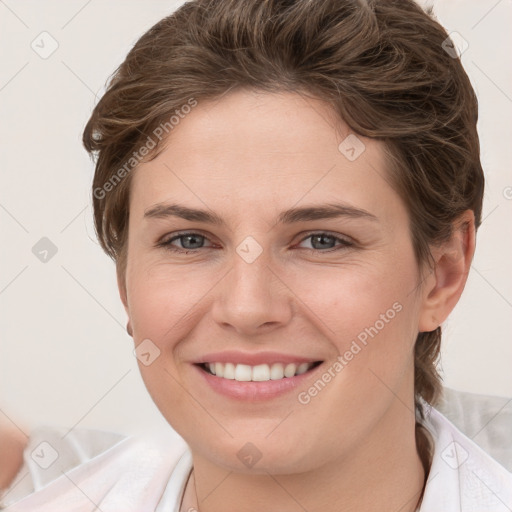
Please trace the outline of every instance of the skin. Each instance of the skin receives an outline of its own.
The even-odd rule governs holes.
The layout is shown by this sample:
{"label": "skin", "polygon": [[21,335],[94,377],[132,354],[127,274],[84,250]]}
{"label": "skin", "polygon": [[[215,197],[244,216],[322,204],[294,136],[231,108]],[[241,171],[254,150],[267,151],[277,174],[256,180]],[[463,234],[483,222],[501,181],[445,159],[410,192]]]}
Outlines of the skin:
{"label": "skin", "polygon": [[[192,452],[194,469],[180,510],[194,508],[202,512],[240,511],[381,511],[384,502],[387,510],[414,511],[424,482],[424,473],[414,440],[413,349],[418,332],[434,330],[455,306],[463,289],[474,250],[474,218],[470,210],[459,218],[452,240],[433,250],[437,270],[421,270],[415,260],[404,203],[387,181],[382,142],[359,137],[367,149],[354,161],[349,161],[337,147],[351,131],[344,123],[335,124],[333,114],[325,103],[291,93],[275,94],[237,90],[216,101],[199,103],[173,130],[165,149],[155,160],[140,165],[132,175],[127,269],[125,277],[118,273],[119,292],[131,323],[135,345],[149,338],[162,353],[151,365],[138,364],[148,391],[170,425],[186,440]],[[206,352],[234,349],[250,352],[269,350],[324,360],[324,367],[331,367],[365,328],[372,325],[397,301],[403,308],[368,343],[307,405],[299,402],[296,396],[313,385],[311,377],[296,391],[262,402],[241,402],[219,395],[203,382],[191,362]],[[341,202],[370,212],[377,220],[362,218],[323,219],[286,225],[277,223],[277,216],[284,209]],[[145,210],[168,201],[213,211],[225,220],[225,227],[176,218],[144,219]],[[184,238],[174,240],[171,246],[183,250],[198,247],[192,254],[178,254],[156,244],[188,229],[206,237],[191,247]],[[262,253],[249,265],[235,249],[249,235],[262,247]],[[242,464],[236,454],[249,441],[263,456],[251,469]],[[319,242],[307,235],[325,231],[354,243],[349,248],[334,238]]]}
{"label": "skin", "polygon": [[[10,486],[18,472],[21,468],[23,463],[23,451],[28,442],[28,436],[18,428],[8,419],[0,416],[0,489],[5,489]],[[28,429],[24,428],[25,432]]]}

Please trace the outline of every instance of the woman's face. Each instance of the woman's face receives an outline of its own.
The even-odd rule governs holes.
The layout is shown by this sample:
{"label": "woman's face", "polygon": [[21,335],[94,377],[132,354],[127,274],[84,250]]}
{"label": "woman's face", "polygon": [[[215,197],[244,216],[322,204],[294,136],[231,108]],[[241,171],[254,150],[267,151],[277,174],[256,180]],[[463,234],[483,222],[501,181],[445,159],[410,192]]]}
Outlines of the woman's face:
{"label": "woman's face", "polygon": [[[231,470],[282,473],[311,470],[327,461],[349,456],[354,447],[363,445],[376,430],[413,423],[413,346],[424,315],[424,299],[408,226],[408,216],[402,200],[388,184],[381,142],[352,135],[346,124],[337,135],[333,115],[324,103],[294,94],[267,94],[238,90],[214,102],[200,102],[173,127],[166,149],[153,161],[139,166],[132,177],[127,271],[119,286],[131,323],[143,379],[158,409],[198,456]],[[295,362],[322,363],[296,377],[281,377],[285,369],[292,376]],[[217,372],[226,371],[229,378],[209,374],[199,363],[231,363],[217,366]],[[184,215],[185,209],[204,211]]]}

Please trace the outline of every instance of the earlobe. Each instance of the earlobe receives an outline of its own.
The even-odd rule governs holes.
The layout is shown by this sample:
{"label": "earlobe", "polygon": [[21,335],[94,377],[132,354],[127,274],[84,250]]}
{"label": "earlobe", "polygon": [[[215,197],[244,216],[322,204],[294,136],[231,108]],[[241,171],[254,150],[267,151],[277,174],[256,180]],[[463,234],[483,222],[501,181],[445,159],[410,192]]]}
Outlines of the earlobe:
{"label": "earlobe", "polygon": [[475,235],[474,212],[467,209],[453,224],[453,231],[450,240],[438,246],[432,248],[435,265],[431,275],[425,282],[423,303],[419,321],[419,332],[427,332],[435,330],[446,319],[457,303],[465,286],[475,249]]}

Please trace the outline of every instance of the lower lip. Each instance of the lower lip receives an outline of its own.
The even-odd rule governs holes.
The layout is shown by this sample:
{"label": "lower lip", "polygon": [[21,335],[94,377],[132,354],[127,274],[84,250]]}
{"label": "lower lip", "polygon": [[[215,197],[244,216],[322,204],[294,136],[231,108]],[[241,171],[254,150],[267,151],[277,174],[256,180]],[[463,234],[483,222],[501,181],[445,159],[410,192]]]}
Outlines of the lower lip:
{"label": "lower lip", "polygon": [[292,377],[286,377],[282,379],[257,382],[251,381],[239,381],[218,377],[209,373],[198,365],[194,364],[195,369],[199,372],[211,388],[222,395],[232,398],[245,401],[266,400],[280,396],[295,389],[322,367],[323,362],[317,366],[300,375]]}

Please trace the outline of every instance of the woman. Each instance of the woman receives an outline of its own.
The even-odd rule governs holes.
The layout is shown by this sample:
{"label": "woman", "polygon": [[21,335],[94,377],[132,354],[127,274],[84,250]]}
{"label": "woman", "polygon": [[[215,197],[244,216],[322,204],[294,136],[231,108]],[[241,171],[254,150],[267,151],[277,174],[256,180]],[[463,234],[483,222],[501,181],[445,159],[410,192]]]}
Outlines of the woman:
{"label": "woman", "polygon": [[467,279],[481,217],[484,179],[479,157],[476,96],[444,29],[412,1],[356,1],[199,0],[187,3],[142,36],[120,66],[84,130],[84,146],[97,157],[93,189],[95,224],[101,246],[116,262],[119,289],[144,383],[161,413],[189,445],[183,456],[171,447],[159,450],[124,441],[7,510],[89,510],[92,504],[103,510],[245,511],[264,510],[294,511],[385,510],[417,511],[474,510],[502,511],[512,508],[512,475],[461,433],[434,408],[442,390],[437,370],[442,324],[459,300]]}

